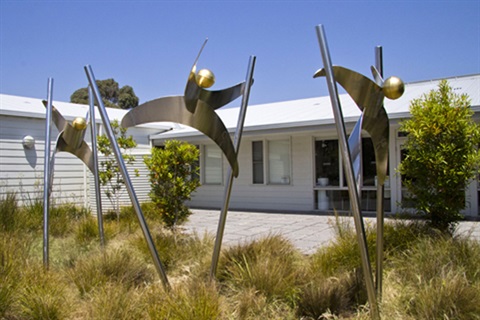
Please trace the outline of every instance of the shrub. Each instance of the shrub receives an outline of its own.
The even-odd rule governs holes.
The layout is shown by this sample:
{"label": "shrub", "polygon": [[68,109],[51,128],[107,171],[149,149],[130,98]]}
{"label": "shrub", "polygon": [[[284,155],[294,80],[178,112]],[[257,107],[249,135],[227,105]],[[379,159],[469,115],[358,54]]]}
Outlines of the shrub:
{"label": "shrub", "polygon": [[469,180],[478,173],[480,155],[477,150],[480,142],[480,127],[472,118],[473,112],[470,108],[470,102],[467,96],[456,94],[446,81],[441,81],[437,90],[433,90],[419,99],[411,101],[410,110],[412,117],[401,124],[401,130],[409,134],[405,145],[407,155],[398,168],[402,176],[404,184],[412,195],[414,199],[408,199],[413,205],[417,212],[428,217],[432,227],[452,233],[456,224],[462,217],[460,211],[465,208],[465,189]]}
{"label": "shrub", "polygon": [[[119,200],[124,191],[125,182],[121,171],[116,159],[110,140],[106,134],[97,137],[98,150],[104,157],[100,162],[99,174],[100,184],[104,187],[104,191],[113,207],[118,219],[120,215],[120,207]],[[123,128],[115,119],[111,124],[113,132],[116,138],[116,142],[121,151],[122,157],[125,164],[131,165],[135,163],[135,156],[130,154],[129,151],[138,145],[131,135],[127,137],[127,128]],[[138,169],[133,172],[138,176]]]}
{"label": "shrub", "polygon": [[165,148],[153,148],[150,156],[145,156],[144,161],[150,172],[149,179],[151,186],[150,197],[160,210],[161,218],[168,227],[175,227],[176,224],[184,221],[190,213],[184,202],[191,199],[191,194],[200,185],[198,175],[198,163],[199,151],[195,146],[188,143],[175,140],[170,140],[165,143]]}

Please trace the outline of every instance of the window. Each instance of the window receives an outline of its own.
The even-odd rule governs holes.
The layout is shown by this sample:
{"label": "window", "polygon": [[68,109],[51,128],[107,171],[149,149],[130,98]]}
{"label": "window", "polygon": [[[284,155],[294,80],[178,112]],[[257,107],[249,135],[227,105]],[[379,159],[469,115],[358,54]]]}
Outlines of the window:
{"label": "window", "polygon": [[[253,184],[265,184],[265,175],[268,179],[267,184],[290,184],[291,168],[291,163],[290,140],[273,140],[271,141],[252,141],[252,150]],[[266,144],[267,150],[263,149]]]}
{"label": "window", "polygon": [[[317,208],[321,210],[350,210],[350,202],[347,187],[346,177],[343,170],[343,164],[339,150],[338,140],[334,139],[330,140],[315,140],[315,149],[316,191],[317,195],[316,204]],[[375,211],[376,205],[376,169],[375,154],[373,144],[370,138],[362,138],[362,179],[361,206],[363,211]],[[390,191],[389,182],[386,181],[385,199],[384,206],[385,210],[390,212]]]}
{"label": "window", "polygon": [[287,140],[281,140],[277,141],[268,141],[268,163],[269,165],[268,169],[269,176],[268,174],[270,184],[290,184],[290,142]]}
{"label": "window", "polygon": [[340,180],[340,172],[339,168],[340,162],[339,156],[338,141],[336,140],[319,140],[315,142],[315,156],[316,172],[317,184],[325,186],[329,185],[332,186],[339,186]]}
{"label": "window", "polygon": [[203,167],[203,180],[204,184],[222,184],[223,177],[223,173],[222,152],[218,146],[214,145],[205,145],[203,149],[204,149],[204,153],[203,160],[204,160]]}
{"label": "window", "polygon": [[253,141],[252,144],[252,149],[253,179],[253,184],[263,184],[264,182],[264,174],[263,145],[263,141]]}

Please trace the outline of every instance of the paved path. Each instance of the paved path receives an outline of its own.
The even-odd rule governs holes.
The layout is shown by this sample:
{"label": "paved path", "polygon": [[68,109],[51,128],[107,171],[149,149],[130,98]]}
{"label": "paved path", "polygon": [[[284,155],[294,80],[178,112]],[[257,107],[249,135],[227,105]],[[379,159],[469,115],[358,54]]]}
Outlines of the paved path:
{"label": "paved path", "polygon": [[[334,236],[334,231],[333,227],[335,220],[334,216],[310,214],[242,212],[238,211],[230,211],[228,214],[223,239],[223,246],[247,242],[271,234],[280,234],[291,240],[294,245],[306,254],[310,254],[316,251],[316,249],[332,240]],[[196,232],[202,235],[205,231],[213,235],[217,232],[220,210],[202,210],[194,209],[188,221],[184,226],[187,232]],[[468,235],[480,241],[480,222],[476,222],[461,222],[458,229],[457,233],[463,235]],[[365,224],[375,224],[375,218],[365,218]],[[353,226],[353,219],[345,217],[351,224]]]}

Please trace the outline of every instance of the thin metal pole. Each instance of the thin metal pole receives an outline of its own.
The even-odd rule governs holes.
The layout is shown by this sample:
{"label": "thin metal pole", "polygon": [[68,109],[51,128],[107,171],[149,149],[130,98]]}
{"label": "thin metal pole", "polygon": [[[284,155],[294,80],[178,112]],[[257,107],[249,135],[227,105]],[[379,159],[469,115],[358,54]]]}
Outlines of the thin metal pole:
{"label": "thin metal pole", "polygon": [[[233,182],[232,168],[229,167],[227,175],[227,182],[224,194],[224,202],[220,216],[212,259],[210,275],[211,279],[215,278],[217,269],[226,221]],[[234,138],[234,149],[237,155],[240,145],[248,103],[250,93],[250,89],[253,79],[253,75],[256,58],[255,56],[251,56],[249,62],[246,78],[245,90],[243,94],[236,131]]]}
{"label": "thin metal pole", "polygon": [[43,209],[43,263],[45,268],[48,269],[49,267],[49,220],[50,190],[51,176],[50,174],[53,169],[50,165],[51,143],[51,132],[52,110],[53,79],[49,77],[47,87],[47,95],[46,118],[45,136],[44,159],[44,186]]}
{"label": "thin metal pole", "polygon": [[326,73],[326,78],[332,105],[342,157],[347,181],[350,200],[353,213],[357,236],[357,240],[359,245],[363,272],[367,291],[368,299],[370,305],[372,318],[378,319],[379,315],[371,269],[363,221],[359,201],[358,191],[356,187],[356,183],[350,154],[347,143],[345,126],[339,100],[337,87],[334,77],[329,51],[323,26],[319,24],[316,29],[324,66]]}
{"label": "thin metal pole", "polygon": [[[377,226],[376,251],[377,249],[376,266],[376,284],[377,300],[380,302],[382,298],[383,272],[384,246],[384,183],[377,182],[377,207],[376,205]],[[376,68],[383,80],[383,51],[381,46],[377,46],[375,49],[375,60]]]}
{"label": "thin metal pole", "polygon": [[160,259],[143,214],[129,175],[123,158],[112,128],[110,122],[109,118],[104,105],[98,88],[94,76],[91,66],[88,65],[84,67],[88,80],[93,91],[98,105],[99,110],[107,136],[109,139],[115,155],[116,160],[125,183],[127,190],[136,213],[143,233],[148,245],[155,266],[159,274],[165,289],[170,289],[170,287],[164,267]]}
{"label": "thin metal pole", "polygon": [[97,220],[99,232],[101,246],[104,247],[105,245],[104,231],[103,220],[103,216],[100,185],[99,174],[98,159],[97,138],[97,134],[95,116],[95,111],[94,102],[95,100],[92,88],[91,86],[88,87],[89,99],[89,104],[90,126],[91,139],[93,162],[93,167],[94,171],[93,174],[95,186],[96,203],[97,215]]}

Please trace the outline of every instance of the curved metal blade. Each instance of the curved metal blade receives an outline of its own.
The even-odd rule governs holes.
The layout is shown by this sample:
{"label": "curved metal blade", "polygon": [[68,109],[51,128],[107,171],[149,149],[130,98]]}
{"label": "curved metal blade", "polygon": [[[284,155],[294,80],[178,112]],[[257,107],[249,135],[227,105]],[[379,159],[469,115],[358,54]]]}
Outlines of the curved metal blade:
{"label": "curved metal blade", "polygon": [[[377,104],[379,101],[383,102],[384,95],[381,87],[371,80],[361,74],[349,69],[339,66],[332,66],[335,79],[348,93],[362,111],[367,107],[370,107],[376,109],[382,106]],[[315,73],[314,78],[322,76],[325,76],[325,70],[322,68]]]}
{"label": "curved metal blade", "polygon": [[355,180],[357,184],[357,189],[360,193],[362,184],[361,177],[362,149],[362,139],[361,135],[363,118],[363,113],[362,113],[354,128],[349,137],[348,142],[349,149],[351,157]]}
{"label": "curved metal blade", "polygon": [[57,142],[57,146],[55,152],[63,151],[68,152],[74,155],[82,161],[89,169],[93,174],[94,170],[94,164],[92,151],[86,142],[83,140],[79,148],[75,148],[68,144],[63,138],[63,131],[59,136]]}
{"label": "curved metal blade", "polygon": [[184,98],[180,96],[166,97],[150,101],[135,108],[130,110],[123,118],[121,122],[122,127],[126,128],[137,125],[152,122],[160,122],[164,121],[180,123],[189,126],[198,130],[214,141],[220,148],[226,157],[236,177],[238,176],[238,168],[237,157],[228,131],[222,121],[211,107],[201,100],[197,100],[194,113],[190,112],[186,107]]}
{"label": "curved metal blade", "polygon": [[[59,131],[63,131],[68,122],[65,119],[57,109],[52,105],[52,119],[56,126],[58,130]],[[46,100],[42,100],[43,105],[46,107],[47,107],[47,102]]]}

